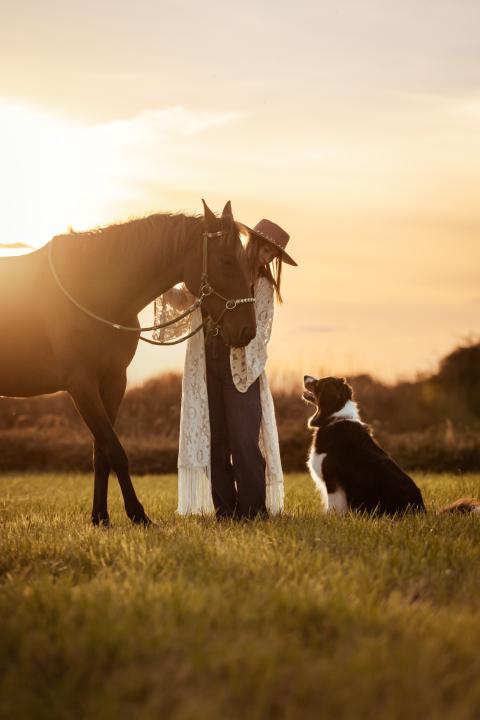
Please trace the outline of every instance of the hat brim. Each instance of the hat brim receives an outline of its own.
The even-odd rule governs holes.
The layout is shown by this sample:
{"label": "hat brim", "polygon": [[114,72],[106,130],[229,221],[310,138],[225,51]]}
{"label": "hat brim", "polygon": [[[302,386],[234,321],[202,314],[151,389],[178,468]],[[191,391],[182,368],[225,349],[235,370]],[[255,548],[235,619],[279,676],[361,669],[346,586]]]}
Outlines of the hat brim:
{"label": "hat brim", "polygon": [[283,261],[290,265],[294,266],[298,266],[297,262],[282,248],[275,243],[269,240],[262,235],[258,233],[253,229],[243,223],[238,223],[239,227],[246,230],[249,234],[254,235],[257,239],[269,244],[278,251],[281,255]]}

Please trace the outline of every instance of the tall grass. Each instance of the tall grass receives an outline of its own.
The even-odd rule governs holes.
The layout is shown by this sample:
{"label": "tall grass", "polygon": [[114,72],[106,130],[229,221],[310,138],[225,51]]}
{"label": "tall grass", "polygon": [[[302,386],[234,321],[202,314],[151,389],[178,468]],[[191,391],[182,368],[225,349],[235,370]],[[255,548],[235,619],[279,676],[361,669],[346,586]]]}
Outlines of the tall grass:
{"label": "tall grass", "polygon": [[116,486],[111,489],[112,529],[106,531],[89,526],[90,478],[82,475],[14,475],[0,475],[2,532],[0,542],[0,716],[7,718],[170,718],[181,719],[406,718],[472,720],[480,715],[480,625],[478,555],[480,524],[478,516],[437,516],[433,510],[461,495],[479,495],[480,476],[417,475],[430,510],[427,515],[398,520],[324,516],[309,479],[304,474],[287,477],[287,507],[283,517],[246,524],[220,523],[208,518],[182,518],[175,516],[175,477],[146,476],[136,480],[137,490],[159,527],[148,531],[131,526],[125,518]]}

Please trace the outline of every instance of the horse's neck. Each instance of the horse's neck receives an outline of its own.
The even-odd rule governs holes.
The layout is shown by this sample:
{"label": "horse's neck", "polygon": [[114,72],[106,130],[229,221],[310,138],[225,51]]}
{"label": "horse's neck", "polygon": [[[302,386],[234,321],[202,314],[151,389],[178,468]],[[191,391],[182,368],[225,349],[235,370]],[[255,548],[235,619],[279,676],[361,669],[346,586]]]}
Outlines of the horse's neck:
{"label": "horse's neck", "polygon": [[[183,279],[184,266],[186,254],[194,250],[196,232],[201,221],[197,218],[185,217],[183,223],[181,217],[165,215],[138,221],[138,225],[132,224],[121,233],[112,232],[112,236],[71,239],[74,244],[78,242],[77,252],[73,252],[68,263],[64,268],[67,287],[96,311],[102,311],[111,317],[136,315],[157,296]],[[62,270],[62,255],[66,260],[66,256],[59,252],[60,270]]]}
{"label": "horse's neck", "polygon": [[[177,226],[174,233],[170,234],[168,226],[169,221],[178,223],[178,218],[166,216],[165,220],[166,224],[160,237],[154,230],[146,230],[143,254],[139,251],[135,268],[129,275],[129,304],[133,311],[137,313],[162,293],[183,280],[185,258],[187,254],[195,250],[195,231],[199,222],[197,218],[186,218],[183,226],[179,230]],[[152,236],[148,237],[150,231]]]}

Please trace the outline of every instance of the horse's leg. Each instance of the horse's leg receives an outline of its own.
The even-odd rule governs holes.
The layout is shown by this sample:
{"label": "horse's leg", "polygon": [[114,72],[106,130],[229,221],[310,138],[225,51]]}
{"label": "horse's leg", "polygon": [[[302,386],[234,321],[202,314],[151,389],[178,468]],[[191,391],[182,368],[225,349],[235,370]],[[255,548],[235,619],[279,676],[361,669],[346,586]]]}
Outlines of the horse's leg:
{"label": "horse's leg", "polygon": [[96,378],[83,376],[72,381],[69,385],[69,391],[80,414],[91,431],[98,446],[117,475],[122,493],[127,515],[135,523],[147,525],[152,524],[137,497],[130,477],[127,456],[113,428],[112,423],[103,404]]}
{"label": "horse's leg", "polygon": [[[94,471],[94,490],[92,514],[92,521],[94,525],[109,526],[109,518],[107,501],[108,489],[108,481],[110,470],[110,464],[106,455],[96,439],[94,439],[93,461]],[[112,424],[115,424],[116,417],[125,392],[126,384],[126,373],[122,368],[121,372],[108,375],[100,384],[100,394],[105,409]]]}
{"label": "horse's leg", "polygon": [[106,527],[109,525],[109,518],[107,502],[108,486],[108,480],[110,472],[110,464],[107,457],[101,448],[96,439],[94,439],[93,450],[94,486],[93,504],[92,509],[91,520],[94,525],[102,525]]}

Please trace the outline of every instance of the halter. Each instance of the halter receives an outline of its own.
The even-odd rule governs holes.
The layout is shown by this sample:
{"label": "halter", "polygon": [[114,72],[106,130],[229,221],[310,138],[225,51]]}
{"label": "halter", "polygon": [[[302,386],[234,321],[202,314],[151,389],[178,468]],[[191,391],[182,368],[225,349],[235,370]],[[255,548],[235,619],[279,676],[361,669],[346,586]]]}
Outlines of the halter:
{"label": "halter", "polygon": [[[172,320],[146,327],[135,327],[114,323],[94,313],[78,302],[68,291],[62,283],[54,266],[53,259],[53,249],[54,239],[49,243],[48,252],[49,267],[56,284],[62,292],[73,305],[89,317],[116,330],[121,331],[139,333],[158,330],[173,325],[189,315],[202,305],[205,298],[213,294],[225,302],[225,306],[217,319],[209,322],[207,332],[212,335],[218,335],[220,322],[226,312],[233,310],[240,305],[255,302],[253,297],[234,299],[226,298],[213,288],[208,279],[207,265],[208,257],[208,238],[223,237],[223,231],[215,232],[208,232],[204,230],[203,235],[203,249],[202,272],[198,297],[188,309]],[[186,340],[194,335],[208,324],[203,321],[197,328],[179,340],[167,342],[156,341],[140,336],[139,339],[152,345],[176,345]]]}

